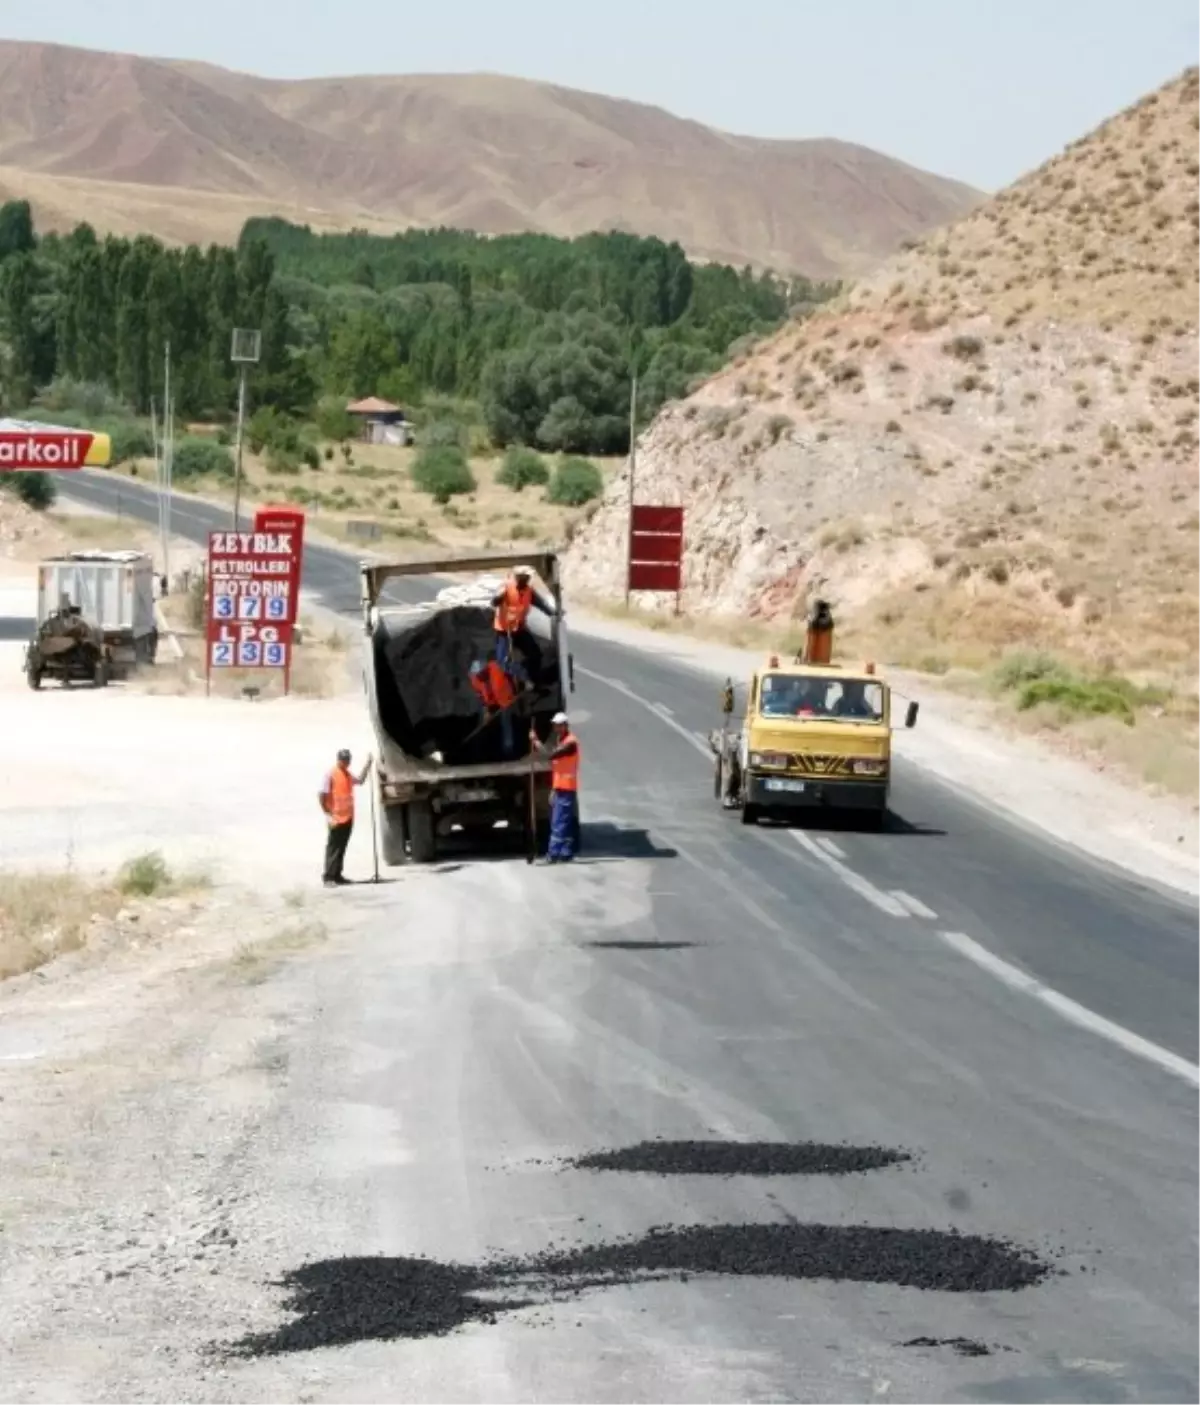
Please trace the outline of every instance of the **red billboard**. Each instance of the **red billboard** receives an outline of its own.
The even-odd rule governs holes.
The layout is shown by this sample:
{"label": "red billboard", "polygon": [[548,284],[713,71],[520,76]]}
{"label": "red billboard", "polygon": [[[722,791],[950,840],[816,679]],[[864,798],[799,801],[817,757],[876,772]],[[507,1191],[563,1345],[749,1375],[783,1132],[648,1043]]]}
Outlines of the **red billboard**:
{"label": "red billboard", "polygon": [[663,591],[680,593],[682,581],[684,508],[652,505],[638,505],[631,508],[628,591]]}
{"label": "red billboard", "polygon": [[79,470],[93,462],[104,463],[107,457],[92,453],[97,436],[89,431],[51,427],[16,421],[0,421],[0,471]]}
{"label": "red billboard", "polygon": [[206,633],[207,671],[225,668],[280,668],[290,671],[293,627],[298,596],[300,557],[296,535],[291,529],[276,531],[214,531],[209,535],[207,628]]}

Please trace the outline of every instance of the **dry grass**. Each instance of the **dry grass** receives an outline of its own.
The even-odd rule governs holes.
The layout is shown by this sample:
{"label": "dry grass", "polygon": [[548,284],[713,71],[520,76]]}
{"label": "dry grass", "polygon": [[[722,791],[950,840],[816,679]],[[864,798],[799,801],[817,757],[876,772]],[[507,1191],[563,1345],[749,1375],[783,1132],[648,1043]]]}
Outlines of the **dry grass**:
{"label": "dry grass", "polygon": [[377,228],[456,226],[491,233],[539,230],[570,237],[598,229],[629,229],[679,242],[697,257],[799,270],[818,278],[859,272],[975,203],[977,192],[866,150],[826,141],[773,142],[728,136],[643,105],[492,75],[377,77],[271,82],[217,68],[7,41],[0,44],[0,88],[6,94],[0,130],[0,198],[30,198],[40,227],[62,229],[86,219],[103,232],[154,233],[172,240],[234,239],[247,215],[277,213],[318,227]]}
{"label": "dry grass", "polygon": [[111,879],[100,880],[69,871],[21,873],[0,871],[0,981],[36,969],[63,955],[84,948],[92,934],[112,922],[122,910],[143,908],[153,900],[198,891],[210,885],[209,875],[199,870],[173,874],[156,851],[132,857]]}

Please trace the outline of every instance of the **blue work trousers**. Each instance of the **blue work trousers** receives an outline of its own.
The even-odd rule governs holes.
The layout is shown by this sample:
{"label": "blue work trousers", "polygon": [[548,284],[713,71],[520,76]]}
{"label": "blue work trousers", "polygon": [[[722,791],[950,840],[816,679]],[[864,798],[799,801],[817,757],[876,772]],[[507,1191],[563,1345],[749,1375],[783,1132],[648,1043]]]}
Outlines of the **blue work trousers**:
{"label": "blue work trousers", "polygon": [[506,672],[519,683],[526,683],[530,680],[523,664],[516,656],[511,647],[511,637],[498,629],[495,633],[495,656],[497,661]]}
{"label": "blue work trousers", "polygon": [[551,862],[570,861],[575,857],[577,834],[577,791],[554,789],[551,793],[550,836],[547,857]]}

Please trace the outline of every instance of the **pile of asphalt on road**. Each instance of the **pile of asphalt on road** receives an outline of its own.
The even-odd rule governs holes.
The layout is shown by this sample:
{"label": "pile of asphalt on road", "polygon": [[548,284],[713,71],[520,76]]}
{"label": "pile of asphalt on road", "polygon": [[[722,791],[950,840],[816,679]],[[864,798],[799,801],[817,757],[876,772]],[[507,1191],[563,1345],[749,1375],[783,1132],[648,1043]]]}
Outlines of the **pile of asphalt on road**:
{"label": "pile of asphalt on road", "polygon": [[757,1176],[836,1175],[875,1170],[912,1159],[912,1153],[893,1148],[800,1142],[749,1142],[653,1139],[624,1148],[593,1152],[564,1163],[571,1169],[673,1175]]}
{"label": "pile of asphalt on road", "polygon": [[286,1275],[287,1307],[298,1317],[274,1331],[247,1336],[228,1349],[235,1356],[274,1355],[365,1341],[440,1336],[470,1322],[494,1323],[501,1313],[550,1303],[591,1290],[663,1280],[686,1282],[697,1277],[751,1277],[888,1284],[929,1291],[964,1293],[1014,1291],[1036,1284],[1052,1270],[1029,1250],[1000,1239],[949,1231],[788,1223],[662,1226],[640,1236],[564,1249],[550,1249],[526,1258],[499,1258],[478,1266],[446,1264],[423,1258],[339,1258],[310,1263]]}

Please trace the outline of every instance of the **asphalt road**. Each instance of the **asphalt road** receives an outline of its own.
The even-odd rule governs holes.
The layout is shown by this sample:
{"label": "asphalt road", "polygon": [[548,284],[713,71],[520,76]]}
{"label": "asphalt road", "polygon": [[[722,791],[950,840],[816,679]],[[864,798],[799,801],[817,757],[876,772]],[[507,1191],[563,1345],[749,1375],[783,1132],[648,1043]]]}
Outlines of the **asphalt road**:
{"label": "asphalt road", "polygon": [[[361,1252],[476,1254],[500,1240],[514,1252],[535,1252],[554,1228],[584,1220],[611,1236],[671,1220],[790,1220],[963,1229],[1062,1252],[1066,1274],[1019,1292],[951,1294],[858,1283],[703,1280],[604,1293],[565,1314],[588,1328],[574,1340],[507,1319],[464,1351],[457,1391],[441,1374],[456,1358],[371,1346],[353,1360],[382,1398],[509,1398],[497,1380],[516,1382],[514,1398],[1160,1400],[1197,1399],[1197,910],[1120,873],[1046,844],[911,768],[898,774],[889,830],[746,828],[716,807],[698,737],[716,713],[713,680],[648,655],[575,635],[578,690],[572,711],[586,740],[585,859],[571,871],[544,874],[481,862],[448,874],[490,933],[523,926],[527,940],[490,945],[459,916],[444,967],[396,964],[394,896],[386,889],[361,892],[362,939],[333,971],[295,1058],[297,1102],[383,1105],[421,1154],[347,1169],[332,1124],[317,1159],[334,1156],[376,1211],[369,1227],[322,1201],[327,1237],[342,1229]],[[859,1142],[915,1149],[914,1165],[854,1176],[721,1181],[514,1170],[522,1155],[575,1154],[657,1135]],[[308,544],[304,583],[335,611],[358,612],[354,557]],[[197,540],[229,519],[218,508],[177,502],[175,530]],[[84,473],[63,481],[63,492],[104,509],[115,505],[114,480]],[[921,1337],[969,1337],[994,1348],[983,1358],[900,1343]],[[157,521],[152,492],[121,482],[121,510]],[[536,876],[552,886],[546,912],[529,915],[525,884]],[[348,1052],[364,1042],[382,1055],[371,1075]]]}

